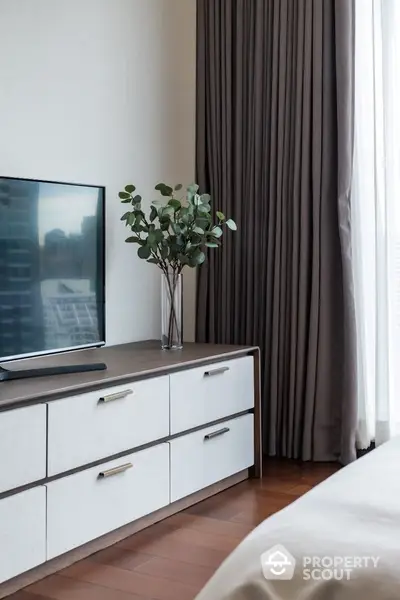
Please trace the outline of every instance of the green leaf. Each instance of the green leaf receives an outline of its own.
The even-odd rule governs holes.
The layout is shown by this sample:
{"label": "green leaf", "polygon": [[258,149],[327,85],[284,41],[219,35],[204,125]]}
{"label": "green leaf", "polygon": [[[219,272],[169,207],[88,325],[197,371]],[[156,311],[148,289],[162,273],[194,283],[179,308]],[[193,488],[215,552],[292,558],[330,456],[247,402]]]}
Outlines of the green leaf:
{"label": "green leaf", "polygon": [[177,223],[173,223],[172,226],[172,228],[175,234],[178,235],[181,233],[181,228],[179,224]]}
{"label": "green leaf", "polygon": [[154,233],[154,232],[150,231],[147,238],[147,243],[151,246],[155,245],[156,243],[156,237]]}
{"label": "green leaf", "polygon": [[203,214],[205,213],[209,213],[211,209],[211,208],[209,205],[205,205],[203,204],[198,206],[198,212]]}
{"label": "green leaf", "polygon": [[221,221],[224,221],[225,220],[225,216],[222,212],[218,211],[216,213],[217,218]]}
{"label": "green leaf", "polygon": [[171,199],[170,201],[169,199],[168,205],[172,207],[175,211],[178,211],[181,207],[181,203],[179,200],[175,199]]}
{"label": "green leaf", "polygon": [[208,232],[207,238],[209,239],[205,240],[210,243],[218,243],[220,246],[221,241],[212,235],[211,232]]}
{"label": "green leaf", "polygon": [[130,201],[130,194],[126,192],[122,191],[118,193],[118,195],[120,199],[129,199]]}
{"label": "green leaf", "polygon": [[167,231],[169,228],[171,224],[171,220],[169,215],[163,215],[159,217],[160,225],[160,227],[162,231]]}
{"label": "green leaf", "polygon": [[169,248],[169,259],[175,259],[178,255],[179,254],[181,249],[179,245],[175,243],[170,243]]}
{"label": "green leaf", "polygon": [[185,254],[181,253],[180,252],[177,256],[178,260],[184,265],[186,264],[190,264],[189,262],[190,260]]}
{"label": "green leaf", "polygon": [[235,231],[237,230],[237,226],[235,222],[231,219],[229,219],[226,221],[226,225],[232,230]]}
{"label": "green leaf", "polygon": [[161,251],[160,251],[162,259],[166,259],[168,257],[169,253],[169,249],[168,245],[161,247]]}
{"label": "green leaf", "polygon": [[160,262],[159,259],[155,258],[152,257],[147,260],[148,263],[153,264],[159,265]]}
{"label": "green leaf", "polygon": [[193,231],[190,237],[190,241],[192,245],[193,246],[197,246],[202,243],[203,239],[203,237],[198,234],[194,232]]}
{"label": "green leaf", "polygon": [[202,203],[205,204],[210,204],[211,200],[211,196],[208,194],[202,194],[200,197]]}
{"label": "green leaf", "polygon": [[192,231],[195,233],[199,234],[200,235],[204,235],[204,230],[201,228],[197,226],[195,226]]}
{"label": "green leaf", "polygon": [[195,225],[205,230],[205,229],[209,223],[209,222],[208,218],[204,215],[203,215],[195,219]]}
{"label": "green leaf", "polygon": [[139,243],[141,241],[139,237],[137,236],[129,236],[125,241],[125,242],[130,243]]}
{"label": "green leaf", "polygon": [[187,191],[192,194],[197,194],[199,187],[196,183],[193,183],[188,186]]}
{"label": "green leaf", "polygon": [[218,226],[214,227],[213,228],[211,231],[211,233],[214,237],[218,238],[222,236],[222,229]]}
{"label": "green leaf", "polygon": [[193,216],[190,211],[188,207],[182,207],[179,213],[179,218],[181,222],[187,225],[193,221]]}
{"label": "green leaf", "polygon": [[131,213],[130,212],[126,212],[121,218],[120,220],[122,221],[126,221]]}
{"label": "green leaf", "polygon": [[161,193],[163,194],[161,195],[168,197],[172,195],[173,194],[173,190],[172,187],[168,186],[165,186],[165,187]]}
{"label": "green leaf", "polygon": [[125,186],[124,190],[130,194],[132,194],[136,189],[136,188],[133,184],[129,184]]}
{"label": "green leaf", "polygon": [[183,184],[177,184],[176,186],[175,184],[174,190],[177,191],[181,190],[183,186],[181,185]]}
{"label": "green leaf", "polygon": [[143,259],[147,259],[149,258],[151,254],[151,250],[149,246],[145,245],[147,246],[142,246],[138,248],[137,255],[138,253],[139,258]]}
{"label": "green leaf", "polygon": [[218,248],[219,246],[219,244],[215,242],[206,242],[206,246],[209,248]]}
{"label": "green leaf", "polygon": [[169,217],[169,218],[173,217],[175,211],[174,210],[172,207],[167,205],[167,206],[162,209],[162,216],[165,217]]}
{"label": "green leaf", "polygon": [[136,195],[132,200],[132,204],[139,204],[141,202],[142,198],[140,195]]}
{"label": "green leaf", "polygon": [[194,205],[199,207],[202,203],[201,201],[201,197],[197,194],[195,194],[194,199],[193,201]]}
{"label": "green leaf", "polygon": [[201,264],[205,261],[205,254],[197,248],[196,250],[189,259],[189,266],[193,268]]}
{"label": "green leaf", "polygon": [[162,196],[168,197],[172,195],[173,191],[173,189],[169,186],[165,184],[161,183],[155,186],[155,189],[160,192]]}
{"label": "green leaf", "polygon": [[150,217],[149,215],[150,222],[152,222],[157,218],[158,214],[158,212],[157,210],[153,205],[150,210]]}
{"label": "green leaf", "polygon": [[135,220],[136,218],[133,212],[132,212],[128,215],[127,219],[127,223],[130,227],[131,226],[136,222]]}
{"label": "green leaf", "polygon": [[155,228],[154,233],[157,243],[160,243],[164,241],[164,237],[163,233],[161,229],[156,229]]}

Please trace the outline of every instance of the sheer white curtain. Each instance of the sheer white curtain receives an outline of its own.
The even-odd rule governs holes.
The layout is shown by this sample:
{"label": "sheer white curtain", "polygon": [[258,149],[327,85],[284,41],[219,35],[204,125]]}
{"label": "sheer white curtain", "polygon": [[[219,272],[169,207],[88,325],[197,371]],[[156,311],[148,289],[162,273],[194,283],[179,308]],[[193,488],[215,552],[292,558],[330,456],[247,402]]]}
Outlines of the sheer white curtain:
{"label": "sheer white curtain", "polygon": [[352,201],[353,255],[357,323],[359,420],[358,445],[366,448],[372,440],[379,444],[400,432],[400,0],[356,0],[355,107],[355,140],[354,175]]}

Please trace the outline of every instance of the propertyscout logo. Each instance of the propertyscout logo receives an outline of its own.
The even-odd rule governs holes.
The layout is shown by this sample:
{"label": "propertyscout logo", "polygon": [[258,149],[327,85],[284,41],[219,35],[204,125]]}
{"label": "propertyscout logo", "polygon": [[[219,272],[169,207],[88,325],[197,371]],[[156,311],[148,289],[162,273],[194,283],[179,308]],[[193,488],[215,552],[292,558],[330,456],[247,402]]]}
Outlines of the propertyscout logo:
{"label": "propertyscout logo", "polygon": [[261,555],[261,563],[264,577],[269,580],[274,579],[289,580],[293,578],[296,562],[294,558],[286,548],[281,545],[277,545]]}
{"label": "propertyscout logo", "polygon": [[[379,561],[379,557],[367,556],[314,556],[310,555],[302,558],[298,566],[301,570],[301,575],[304,580],[350,580],[355,570],[362,568],[377,568]],[[293,578],[296,565],[296,560],[288,550],[282,545],[276,545],[261,555],[261,564],[264,577],[268,580],[274,579],[279,580],[289,580]]]}

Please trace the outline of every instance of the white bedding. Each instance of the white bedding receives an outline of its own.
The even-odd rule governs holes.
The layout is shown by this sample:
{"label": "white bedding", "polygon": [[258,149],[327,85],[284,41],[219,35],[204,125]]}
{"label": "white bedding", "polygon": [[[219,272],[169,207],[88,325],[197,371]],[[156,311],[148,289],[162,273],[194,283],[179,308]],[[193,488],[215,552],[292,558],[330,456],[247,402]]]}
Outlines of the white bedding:
{"label": "white bedding", "polygon": [[[400,598],[400,438],[395,438],[335,474],[280,512],[270,517],[255,529],[226,560],[195,600],[392,600]],[[260,556],[276,545],[283,545],[296,559],[293,580],[267,580],[263,575]],[[282,566],[276,565],[273,570],[282,570]],[[303,572],[307,567],[313,571]]]}

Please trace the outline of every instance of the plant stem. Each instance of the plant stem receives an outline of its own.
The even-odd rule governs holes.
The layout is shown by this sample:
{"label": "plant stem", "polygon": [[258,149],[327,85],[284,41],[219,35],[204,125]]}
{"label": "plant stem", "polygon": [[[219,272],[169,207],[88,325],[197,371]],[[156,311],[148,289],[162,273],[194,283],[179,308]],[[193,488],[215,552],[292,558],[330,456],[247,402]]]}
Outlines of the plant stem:
{"label": "plant stem", "polygon": [[[179,280],[180,270],[173,270],[172,274],[168,272],[164,273],[168,289],[169,297],[169,311],[168,324],[167,347],[170,348],[173,346],[174,330],[174,326],[176,330],[176,336],[178,340],[180,336],[180,333],[176,311],[175,302],[175,298],[176,288]],[[172,275],[172,283],[170,276]]]}

